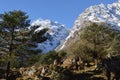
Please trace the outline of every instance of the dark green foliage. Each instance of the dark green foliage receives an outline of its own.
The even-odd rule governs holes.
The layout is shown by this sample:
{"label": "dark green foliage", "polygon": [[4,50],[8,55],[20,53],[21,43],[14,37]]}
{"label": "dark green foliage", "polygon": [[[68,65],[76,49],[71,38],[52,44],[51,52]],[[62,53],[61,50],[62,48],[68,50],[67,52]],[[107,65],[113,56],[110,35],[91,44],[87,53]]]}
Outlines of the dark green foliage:
{"label": "dark green foliage", "polygon": [[110,41],[112,42],[109,44],[109,46],[106,51],[110,54],[113,55],[120,55],[120,32],[118,31],[114,31],[116,32],[112,33],[111,37],[114,39]]}
{"label": "dark green foliage", "polygon": [[19,49],[20,45],[21,46],[25,47],[23,46],[27,44],[24,43],[28,40],[25,40],[29,37],[23,34],[26,34],[26,30],[25,33],[21,31],[23,28],[27,28],[30,24],[29,25],[30,21],[29,19],[28,21],[28,17],[25,12],[23,12],[19,10],[18,11],[14,10],[15,11],[4,12],[6,13],[2,14],[0,24],[0,43],[1,41],[0,46],[0,53],[2,54],[6,54],[7,67],[6,74],[7,72],[6,77],[7,80],[8,78],[8,77],[11,65],[12,60],[16,57],[13,56],[16,56],[16,50]]}
{"label": "dark green foliage", "polygon": [[31,56],[27,59],[28,66],[30,64],[42,65],[41,64],[43,65],[46,64],[48,65],[53,63],[56,58],[57,60],[57,56],[55,51],[52,51],[46,54],[39,54]]}
{"label": "dark green foliage", "polygon": [[90,51],[90,49],[84,45],[83,46],[80,42],[79,44],[73,45],[75,46],[73,50],[72,49],[73,53],[73,58],[79,57],[81,60],[87,62],[85,61],[90,62],[92,60],[92,56],[91,58],[90,54],[88,54]]}
{"label": "dark green foliage", "polygon": [[42,64],[53,64],[54,60],[59,58],[56,52],[54,51],[50,51],[49,53],[45,54],[41,54],[41,56],[39,58],[39,63]]}
{"label": "dark green foliage", "polygon": [[47,37],[43,36],[46,32],[48,29],[41,29],[43,30],[33,33],[31,40],[35,42],[40,43],[47,40]]}
{"label": "dark green foliage", "polygon": [[[113,50],[113,46],[115,47],[116,46],[119,48],[120,48],[120,46],[117,46],[116,42],[117,43],[119,43],[120,41],[118,40],[120,37],[119,38],[120,33],[117,31],[113,29],[108,25],[103,23],[102,25],[102,23],[100,24],[93,23],[90,25],[85,27],[80,36],[81,40],[79,48],[81,51],[79,52],[84,52],[82,53],[87,54],[91,56],[95,59],[103,58],[107,56],[109,54],[108,49],[110,49],[110,45],[111,46]],[[115,49],[120,50],[116,48],[115,48]],[[116,45],[114,45],[111,44],[115,44]]]}
{"label": "dark green foliage", "polygon": [[[6,12],[2,15],[2,19],[0,23],[0,30],[1,36],[0,34],[1,45],[0,43],[1,47],[8,48],[12,47],[13,50],[15,46],[16,48],[16,44],[17,46],[22,42],[20,41],[24,41],[27,37],[24,37],[27,35],[24,35],[28,32],[22,28],[26,28],[26,30],[29,25],[30,20],[26,19],[28,18],[24,12],[20,11],[9,11],[11,12]],[[4,47],[7,46],[9,47]]]}
{"label": "dark green foliage", "polygon": [[67,53],[64,51],[60,51],[56,54],[58,54],[58,57],[63,58],[61,57],[65,57]]}
{"label": "dark green foliage", "polygon": [[[6,13],[2,14],[0,24],[0,53],[2,56],[1,55],[1,59],[3,62],[0,64],[6,63],[3,66],[7,65],[7,78],[10,70],[10,67],[15,67],[17,68],[23,66],[24,61],[27,57],[29,55],[28,53],[29,49],[27,48],[30,43],[30,37],[28,28],[30,24],[29,25],[30,21],[28,18],[28,17],[25,12],[18,10],[19,11],[15,10],[14,11],[4,12]],[[30,49],[30,46],[29,47]],[[5,57],[2,57],[3,56]],[[4,58],[4,61],[3,60]]]}
{"label": "dark green foliage", "polygon": [[73,76],[71,71],[65,68],[63,68],[59,66],[54,66],[52,70],[51,79],[49,80],[73,80]]}
{"label": "dark green foliage", "polygon": [[15,58],[11,60],[11,68],[21,68],[19,67],[23,66],[23,62],[19,59],[17,58]]}
{"label": "dark green foliage", "polygon": [[60,61],[58,62],[59,64],[66,55],[67,54],[63,51],[58,52],[58,53],[54,51],[51,51],[45,54],[43,54],[31,55],[31,56],[27,58],[26,63],[27,66],[34,65],[32,64],[38,65],[42,65],[40,64],[45,65],[49,65],[54,63],[54,60]]}
{"label": "dark green foliage", "polygon": [[63,59],[65,57],[66,53],[63,51],[61,51],[57,53],[55,51],[51,51],[46,54],[41,54],[37,55],[32,58],[33,60],[31,61],[36,60],[37,64],[48,64],[46,65],[53,64],[54,63],[54,59],[55,60],[59,61],[60,64],[62,58]]}
{"label": "dark green foliage", "polygon": [[18,10],[19,11],[15,10],[14,11],[4,12],[6,13],[2,14],[0,24],[0,54],[1,54],[0,58],[1,58],[0,62],[11,62],[12,65],[10,66],[14,67],[18,67],[30,65],[34,64],[34,62],[38,59],[34,59],[34,58],[30,56],[34,56],[37,55],[38,51],[39,53],[42,51],[33,50],[33,48],[37,47],[36,43],[45,41],[47,38],[44,36],[43,36],[48,29],[44,29],[38,32],[34,32],[36,31],[34,30],[40,26],[35,26],[30,29],[27,28],[30,26],[30,19],[29,21],[28,17],[25,12]]}
{"label": "dark green foliage", "polygon": [[95,59],[99,59],[104,58],[108,56],[119,55],[120,53],[120,32],[114,29],[110,26],[104,23],[91,23],[89,24],[84,27],[82,27],[82,29],[79,35],[80,36],[80,40],[76,41],[76,42],[71,44],[68,48],[69,54],[66,56],[72,57],[70,58],[80,57],[82,61],[93,61]]}

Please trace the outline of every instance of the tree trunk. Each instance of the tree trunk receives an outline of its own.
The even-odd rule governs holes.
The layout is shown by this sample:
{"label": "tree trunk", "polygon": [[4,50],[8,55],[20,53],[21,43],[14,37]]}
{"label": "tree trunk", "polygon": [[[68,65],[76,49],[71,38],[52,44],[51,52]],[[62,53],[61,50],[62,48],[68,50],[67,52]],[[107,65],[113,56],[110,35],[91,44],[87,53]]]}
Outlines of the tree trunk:
{"label": "tree trunk", "polygon": [[13,32],[14,34],[14,28],[12,28],[11,33],[11,38],[10,43],[9,47],[10,45],[9,50],[9,57],[10,59],[8,60],[6,73],[6,80],[9,80],[10,66],[11,64],[10,65],[11,62],[11,57],[13,49],[13,41],[14,37]]}
{"label": "tree trunk", "polygon": [[[11,60],[9,59],[7,65],[6,76],[6,80],[9,80],[9,76],[10,70]],[[9,55],[10,57],[8,58],[11,58],[11,53],[12,55],[11,51],[12,53],[12,45],[9,50],[10,51]]]}
{"label": "tree trunk", "polygon": [[9,76],[10,68],[10,61],[8,61],[7,65],[6,76],[6,80],[9,80]]}

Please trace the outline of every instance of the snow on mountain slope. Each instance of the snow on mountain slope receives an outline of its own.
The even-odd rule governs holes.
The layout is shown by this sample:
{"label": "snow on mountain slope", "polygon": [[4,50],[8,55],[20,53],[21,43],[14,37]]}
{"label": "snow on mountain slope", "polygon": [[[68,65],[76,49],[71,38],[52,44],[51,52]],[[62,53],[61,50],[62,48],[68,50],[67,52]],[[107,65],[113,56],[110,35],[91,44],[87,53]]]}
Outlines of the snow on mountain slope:
{"label": "snow on mountain slope", "polygon": [[45,35],[48,39],[44,42],[40,43],[37,44],[37,48],[35,49],[39,49],[42,50],[42,53],[46,53],[53,50],[67,37],[69,33],[69,30],[65,27],[66,26],[57,22],[53,22],[49,20],[45,20],[39,19],[35,21],[30,25],[33,26],[40,26],[34,31],[39,31],[45,28],[48,28],[48,30],[45,34]]}
{"label": "snow on mountain slope", "polygon": [[75,20],[74,26],[69,35],[65,40],[65,42],[58,47],[57,48],[56,50],[60,50],[65,48],[68,44],[71,39],[73,40],[73,39],[78,31],[79,33],[81,29],[82,28],[84,23],[88,21],[92,22],[101,23],[99,22],[104,22],[109,24],[113,27],[112,28],[119,30],[120,30],[120,0],[117,0],[119,1],[111,4],[106,5],[102,4],[99,5],[91,6],[85,10],[82,14],[80,14],[76,21]]}

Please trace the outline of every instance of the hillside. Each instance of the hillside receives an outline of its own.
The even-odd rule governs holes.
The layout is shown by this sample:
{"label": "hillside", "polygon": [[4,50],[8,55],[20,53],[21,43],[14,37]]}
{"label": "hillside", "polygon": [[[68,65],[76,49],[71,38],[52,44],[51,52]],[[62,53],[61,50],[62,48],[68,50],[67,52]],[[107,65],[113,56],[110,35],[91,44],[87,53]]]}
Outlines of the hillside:
{"label": "hillside", "polygon": [[64,43],[57,47],[56,50],[57,51],[67,48],[67,45],[68,47],[71,43],[72,42],[77,42],[79,39],[79,37],[78,37],[80,33],[80,32],[85,25],[85,24],[89,24],[88,22],[102,23],[103,22],[108,24],[114,29],[120,30],[120,1],[110,4],[106,5],[103,4],[91,6],[85,10],[82,14],[79,15],[77,19],[76,19],[74,24],[73,29],[72,28],[68,36],[65,40]]}

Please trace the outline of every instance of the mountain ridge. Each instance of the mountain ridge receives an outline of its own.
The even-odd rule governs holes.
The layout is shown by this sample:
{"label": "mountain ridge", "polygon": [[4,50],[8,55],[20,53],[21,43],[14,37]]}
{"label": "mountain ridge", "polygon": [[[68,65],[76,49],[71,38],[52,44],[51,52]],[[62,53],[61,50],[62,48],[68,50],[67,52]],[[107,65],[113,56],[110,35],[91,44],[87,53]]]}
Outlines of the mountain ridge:
{"label": "mountain ridge", "polygon": [[86,22],[92,22],[99,23],[103,22],[108,24],[114,29],[116,29],[120,31],[120,0],[117,1],[119,2],[115,2],[111,4],[106,5],[102,4],[91,6],[86,9],[83,13],[79,15],[77,19],[75,20],[73,28],[70,32],[68,36],[63,43],[64,44],[62,44],[56,48],[56,51],[62,50],[66,48],[69,43],[69,42],[72,38],[72,41],[74,41],[76,34],[77,33],[81,34],[80,33],[81,28],[82,30],[82,26],[86,26],[83,24],[86,24]]}

